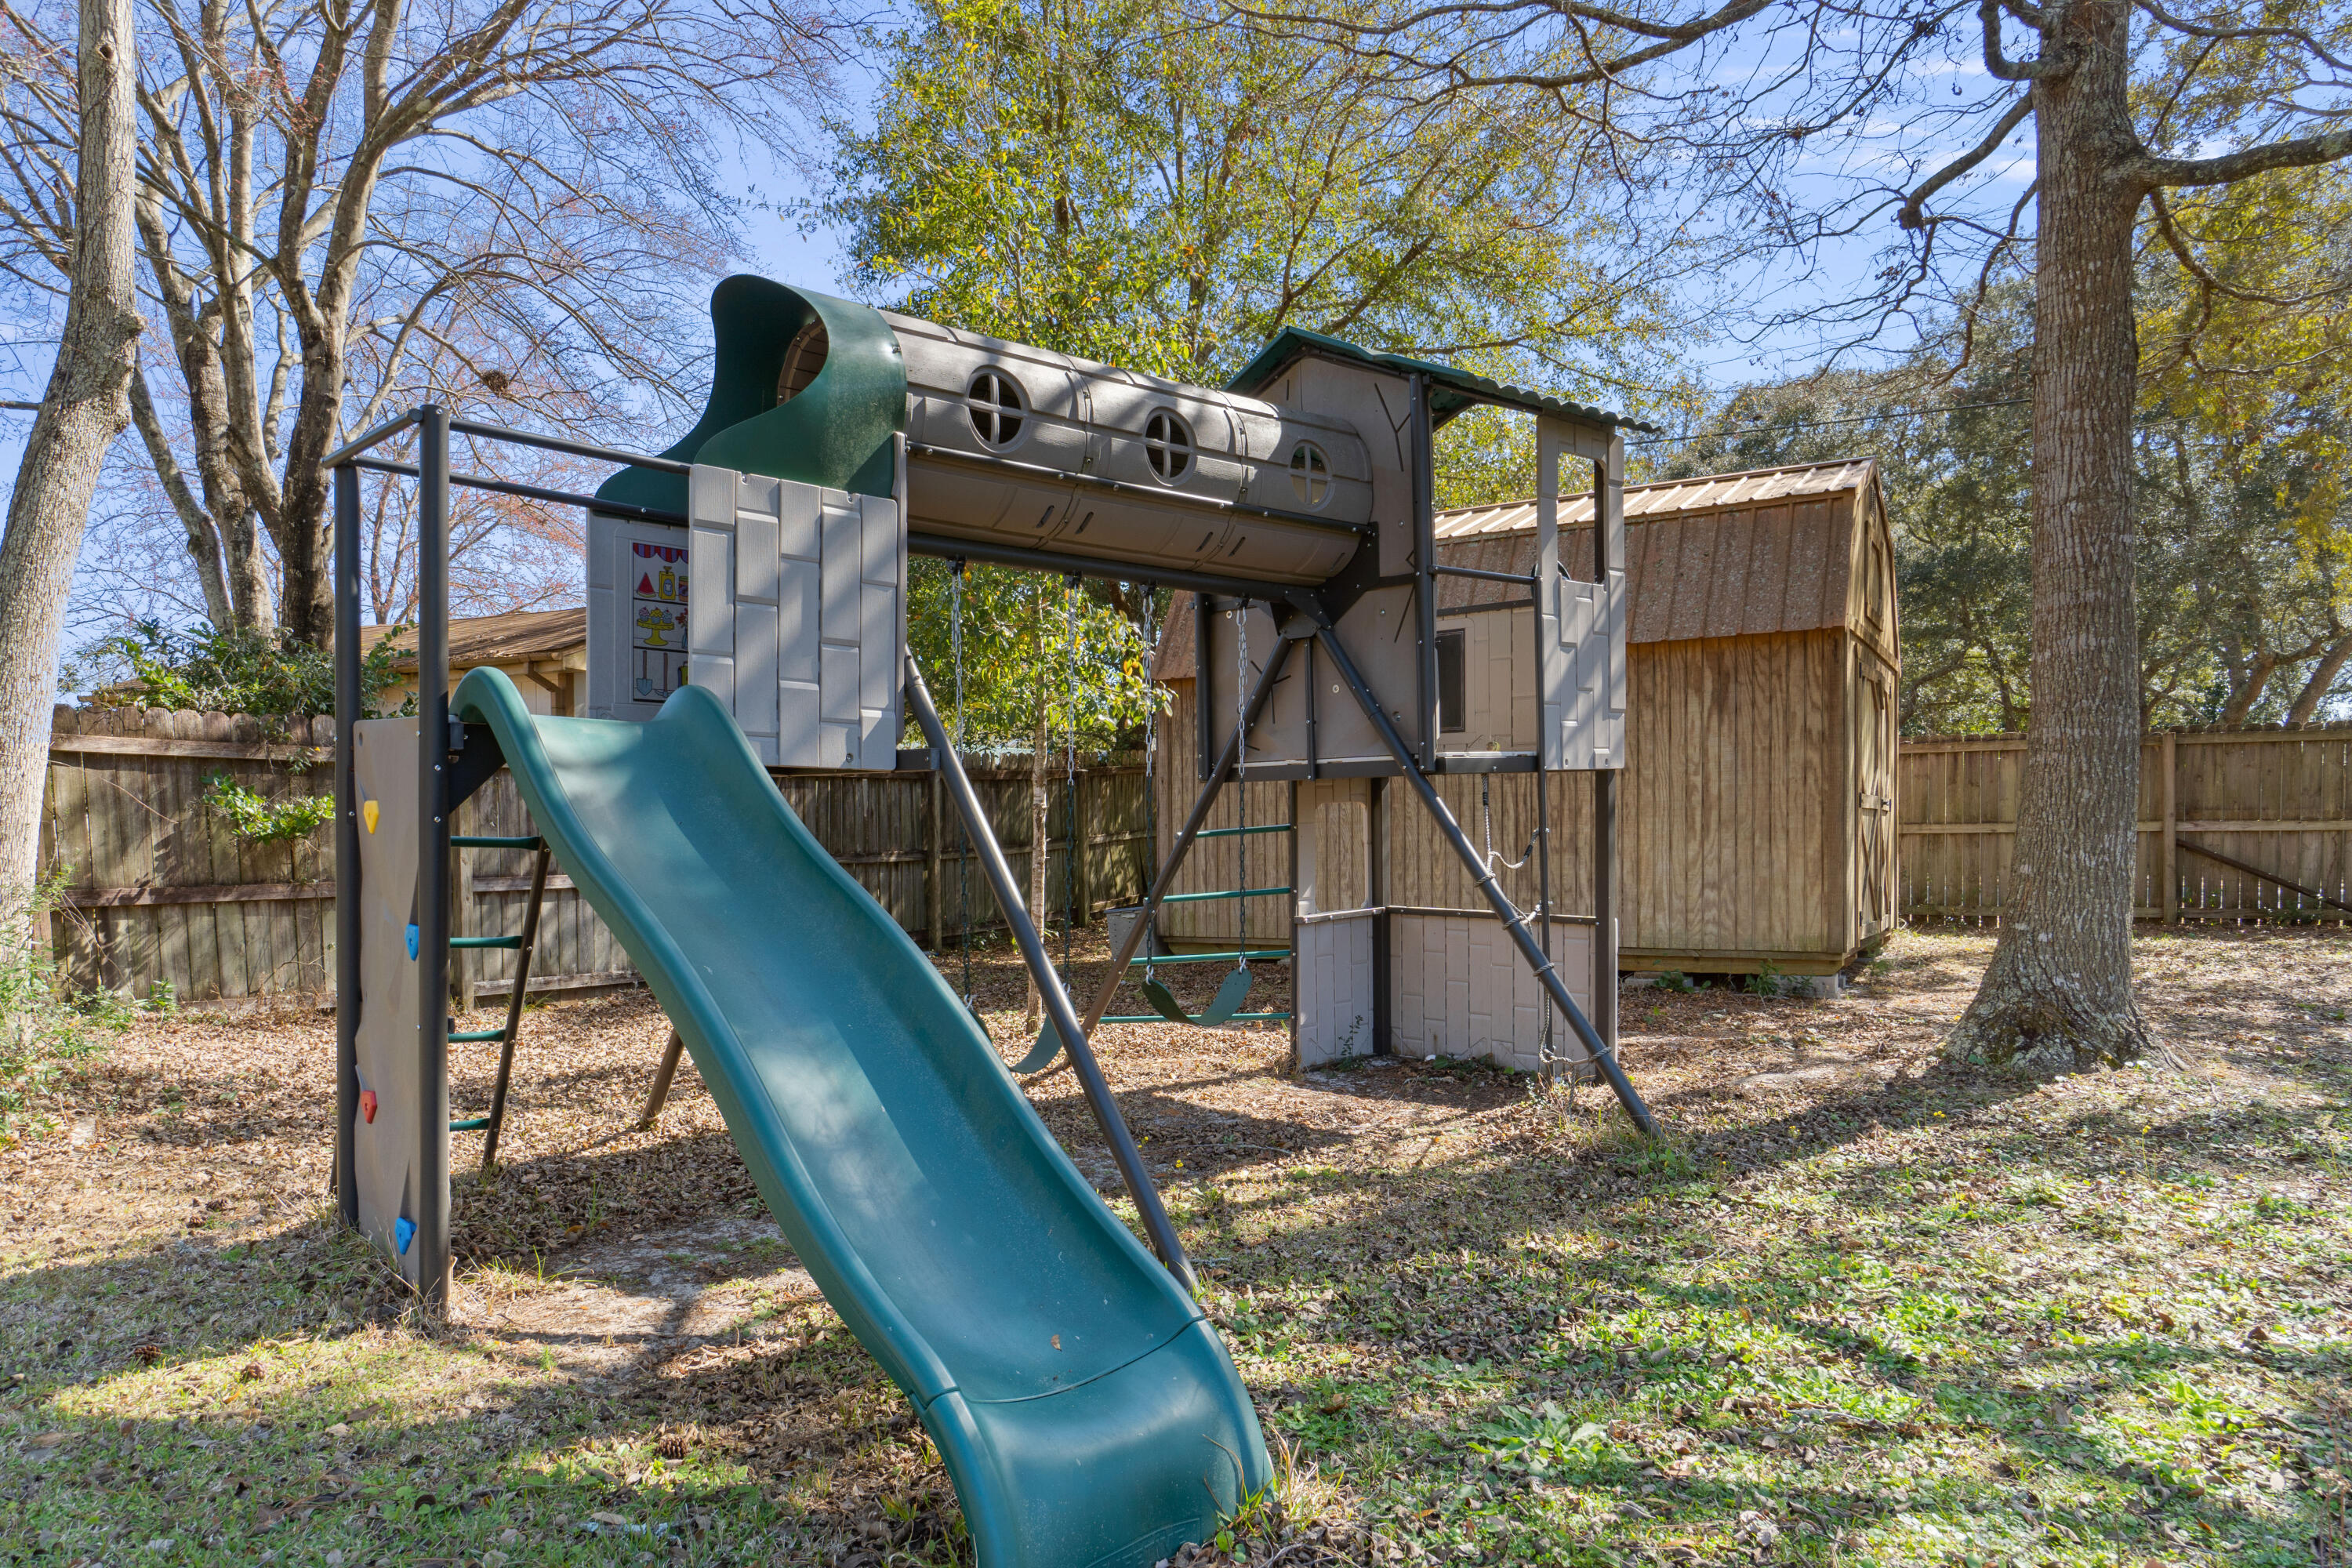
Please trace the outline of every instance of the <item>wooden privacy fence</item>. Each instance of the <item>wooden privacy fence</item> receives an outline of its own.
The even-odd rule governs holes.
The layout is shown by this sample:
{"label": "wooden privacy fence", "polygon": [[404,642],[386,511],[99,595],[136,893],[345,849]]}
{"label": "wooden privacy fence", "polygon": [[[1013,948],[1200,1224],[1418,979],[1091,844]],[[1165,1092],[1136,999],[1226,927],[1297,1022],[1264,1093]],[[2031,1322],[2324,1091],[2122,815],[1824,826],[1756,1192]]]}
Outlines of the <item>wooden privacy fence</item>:
{"label": "wooden privacy fence", "polygon": [[[96,710],[56,709],[43,824],[42,874],[64,878],[51,925],[63,983],[142,999],[167,994],[184,1003],[320,996],[331,989],[334,885],[331,823],[291,842],[264,844],[243,838],[205,797],[214,773],[272,800],[331,794],[332,721],[319,719],[276,744],[253,717],[128,708]],[[953,811],[932,772],[918,767],[887,774],[780,774],[779,789],[819,840],[908,932],[951,941],[960,928],[966,886],[976,927],[1002,923],[975,857],[967,854]],[[1072,837],[1066,777],[1058,763],[1049,777],[1047,916],[1060,919],[1071,876],[1084,918],[1139,897],[1151,869],[1142,765],[1117,761],[1082,769],[1076,788],[1077,837]],[[551,871],[530,986],[536,992],[633,982],[627,957],[566,878]],[[527,852],[475,850],[457,853],[452,934],[499,934],[519,929],[530,879]],[[994,830],[1025,888],[1032,837],[1027,770],[967,762]],[[533,831],[511,776],[501,773],[466,805],[452,826],[457,834],[520,835]],[[511,978],[512,952],[482,949],[453,956],[453,975],[463,991],[503,994]]]}
{"label": "wooden privacy fence", "polygon": [[[2147,735],[2142,743],[2135,899],[2137,915],[2152,920],[2344,921],[2352,907],[2352,721],[2276,729],[2178,731]],[[1907,741],[1900,747],[1898,785],[1898,875],[1904,915],[1912,921],[1990,919],[2001,914],[2011,878],[2024,738],[2014,734]]]}

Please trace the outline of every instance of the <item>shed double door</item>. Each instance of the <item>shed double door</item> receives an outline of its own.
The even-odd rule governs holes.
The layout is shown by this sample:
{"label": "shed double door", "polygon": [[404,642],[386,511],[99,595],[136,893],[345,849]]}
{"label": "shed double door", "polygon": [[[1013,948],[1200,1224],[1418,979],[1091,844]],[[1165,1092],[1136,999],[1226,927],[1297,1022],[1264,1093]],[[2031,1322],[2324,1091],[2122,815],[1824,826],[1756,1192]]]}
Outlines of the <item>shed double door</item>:
{"label": "shed double door", "polygon": [[1893,764],[1896,747],[1891,673],[1865,650],[1857,653],[1856,846],[1858,942],[1869,942],[1891,929],[1894,922],[1895,785]]}

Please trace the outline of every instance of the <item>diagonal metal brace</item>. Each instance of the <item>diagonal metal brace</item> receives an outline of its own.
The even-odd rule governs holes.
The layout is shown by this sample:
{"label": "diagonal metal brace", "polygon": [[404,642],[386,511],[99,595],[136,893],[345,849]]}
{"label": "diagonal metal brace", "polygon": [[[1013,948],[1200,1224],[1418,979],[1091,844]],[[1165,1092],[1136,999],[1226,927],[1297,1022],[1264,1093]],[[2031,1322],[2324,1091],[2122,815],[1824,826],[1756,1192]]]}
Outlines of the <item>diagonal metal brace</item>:
{"label": "diagonal metal brace", "polygon": [[1522,918],[1413,757],[1412,752],[1366,683],[1327,618],[1319,620],[1316,636],[1320,646],[1412,784],[1444,837],[1475,879],[1482,894],[1511,935],[1527,964],[1584,1045],[1630,1116],[1645,1134],[1659,1135],[1652,1112],[1583,1012],[1574,1002],[1549,953],[1529,933]]}
{"label": "diagonal metal brace", "polygon": [[917,662],[908,655],[905,692],[979,858],[992,891],[1044,999],[1049,1021],[1062,1036],[1094,1117],[1129,1191],[1156,1253],[1188,1292],[1197,1291],[1198,1280],[1117,1103],[1081,1029],[1068,996],[1052,965],[985,814],[938,714]]}

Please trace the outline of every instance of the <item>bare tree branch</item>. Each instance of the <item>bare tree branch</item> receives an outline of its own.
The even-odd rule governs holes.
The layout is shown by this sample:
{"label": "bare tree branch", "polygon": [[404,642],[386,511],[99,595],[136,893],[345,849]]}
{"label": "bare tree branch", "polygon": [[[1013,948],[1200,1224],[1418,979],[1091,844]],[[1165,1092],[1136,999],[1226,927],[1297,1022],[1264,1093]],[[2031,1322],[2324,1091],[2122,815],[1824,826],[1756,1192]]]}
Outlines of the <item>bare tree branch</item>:
{"label": "bare tree branch", "polygon": [[1898,214],[1898,221],[1906,230],[1922,227],[1924,205],[1937,192],[1994,153],[2011,132],[2033,111],[2031,93],[2020,93],[2013,103],[1976,147],[1944,167],[1915,189],[1906,200]]}

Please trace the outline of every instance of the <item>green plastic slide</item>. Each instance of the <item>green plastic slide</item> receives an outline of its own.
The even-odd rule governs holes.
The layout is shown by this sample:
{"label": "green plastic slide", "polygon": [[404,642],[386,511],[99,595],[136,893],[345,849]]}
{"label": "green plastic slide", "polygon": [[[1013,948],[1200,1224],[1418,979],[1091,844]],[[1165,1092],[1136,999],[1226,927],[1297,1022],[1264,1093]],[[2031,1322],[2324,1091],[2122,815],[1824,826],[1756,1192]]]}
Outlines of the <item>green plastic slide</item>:
{"label": "green plastic slide", "polygon": [[503,673],[478,668],[452,695],[453,714],[489,727],[554,858],[629,952],[685,1041],[767,1204],[830,1303],[910,1399],[946,1462],[983,1567],[1149,1565],[1209,1531],[1271,1474],[1261,1431],[1226,1350],[1194,1302],[1096,1194],[1038,1119],[985,1037],[920,951],[819,845],[787,806],[723,707],[700,688],[681,689],[651,723],[534,717]]}

